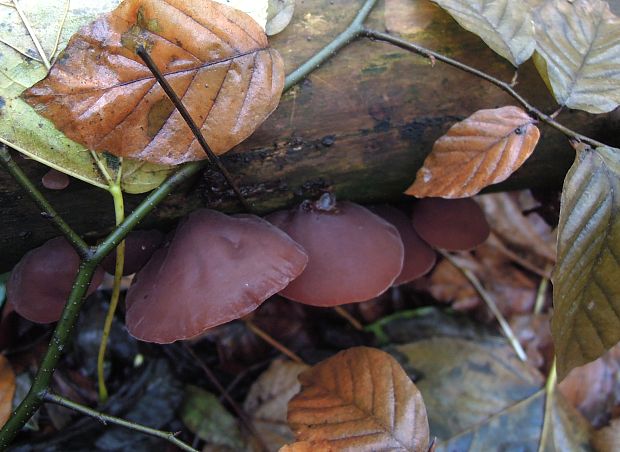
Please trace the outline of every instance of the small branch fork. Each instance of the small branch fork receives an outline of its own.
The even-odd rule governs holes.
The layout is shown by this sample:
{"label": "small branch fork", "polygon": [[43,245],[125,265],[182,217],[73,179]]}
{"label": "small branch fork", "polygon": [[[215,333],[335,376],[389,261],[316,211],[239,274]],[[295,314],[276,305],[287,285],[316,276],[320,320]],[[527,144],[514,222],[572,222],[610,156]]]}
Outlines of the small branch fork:
{"label": "small branch fork", "polygon": [[[186,164],[168,178],[163,184],[146,196],[136,209],[129,215],[96,247],[91,248],[59,215],[13,160],[7,148],[0,146],[0,163],[41,209],[41,214],[50,219],[54,225],[69,241],[81,257],[81,262],[76,279],[62,314],[29,392],[0,431],[0,450],[6,449],[21,429],[44,402],[56,403],[102,420],[166,439],[183,449],[193,451],[191,447],[176,439],[172,433],[151,429],[103,414],[48,393],[52,377],[64,349],[69,342],[90,282],[96,268],[106,255],[113,251],[132,229],[168,195],[181,184],[195,175],[206,165],[205,161]],[[438,60],[489,81],[511,95],[533,115],[573,139],[598,147],[604,144],[573,131],[560,124],[531,105],[508,84],[476,69],[433,51],[384,33],[364,28],[363,23],[378,0],[366,0],[351,24],[328,45],[286,77],[284,90],[288,90],[306,77],[346,45],[360,37],[384,41],[432,60]],[[248,211],[249,207],[232,181],[231,177],[209,148],[199,130],[174,92],[162,76],[157,80],[179,110],[212,162],[218,166]],[[143,50],[138,53],[149,66],[149,55]],[[150,69],[156,77],[161,75],[153,63]],[[17,3],[8,4],[1,4],[16,7]]]}

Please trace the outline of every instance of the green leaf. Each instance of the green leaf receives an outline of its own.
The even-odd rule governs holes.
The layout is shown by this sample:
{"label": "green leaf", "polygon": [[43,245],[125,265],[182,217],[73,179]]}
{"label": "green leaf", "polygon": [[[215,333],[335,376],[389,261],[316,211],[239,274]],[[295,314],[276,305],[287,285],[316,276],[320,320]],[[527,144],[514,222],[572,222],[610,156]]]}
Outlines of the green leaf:
{"label": "green leaf", "polygon": [[[56,129],[52,123],[39,115],[19,97],[22,91],[46,76],[47,70],[32,38],[15,8],[0,4],[0,35],[4,42],[0,42],[0,142],[10,146],[29,157],[65,173],[101,188],[107,188],[107,183],[97,167],[89,150],[69,139]],[[96,16],[113,8],[121,0],[107,0],[84,3],[61,0],[21,0],[19,4],[48,60],[58,56],[58,49],[63,49],[71,35],[83,25],[93,20]],[[130,193],[142,193],[153,189],[163,182],[171,171],[171,167],[126,160],[123,165],[122,189]],[[114,176],[115,170],[108,166],[109,172]]]}
{"label": "green leaf", "polygon": [[558,259],[553,279],[554,287],[554,315],[552,323],[552,331],[557,356],[558,376],[561,380],[571,369],[596,359],[620,340],[620,149],[601,147],[594,151],[588,148],[580,148],[575,162],[566,176],[562,195],[558,236]]}
{"label": "green leaf", "polygon": [[607,3],[602,0],[578,0],[571,2],[564,0],[548,0],[534,14],[537,46],[536,50],[546,63],[546,71],[544,65],[536,64],[544,79],[548,79],[555,97],[560,104],[594,113],[601,113],[610,111],[617,107],[620,101],[620,19],[611,12]]}
{"label": "green leaf", "polygon": [[216,396],[198,387],[189,385],[186,388],[185,400],[180,412],[182,420],[188,429],[210,444],[230,447],[234,450],[243,450],[243,441],[236,420],[221,404]]}
{"label": "green leaf", "polygon": [[528,6],[524,1],[504,0],[491,1],[485,0],[432,0],[450,13],[451,16],[465,29],[476,34],[497,53],[511,62],[514,66],[518,66],[531,56],[535,47],[534,30]]}

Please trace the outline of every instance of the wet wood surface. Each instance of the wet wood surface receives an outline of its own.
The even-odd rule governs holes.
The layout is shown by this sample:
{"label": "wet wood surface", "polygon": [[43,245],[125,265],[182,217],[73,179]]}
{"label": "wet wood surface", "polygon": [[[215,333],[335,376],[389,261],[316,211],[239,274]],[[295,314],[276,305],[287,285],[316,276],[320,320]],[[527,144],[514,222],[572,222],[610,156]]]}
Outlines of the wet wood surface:
{"label": "wet wood surface", "polygon": [[[440,63],[432,65],[428,60],[383,43],[360,39],[344,49],[306,80],[285,93],[278,108],[251,138],[224,156],[224,162],[258,213],[264,213],[294,204],[307,197],[315,197],[325,190],[333,190],[340,198],[365,203],[400,200],[436,139],[451,125],[480,109],[516,104],[509,96],[485,81]],[[457,59],[508,82],[513,78],[514,68],[487,48],[476,36],[463,30],[446,14],[426,0],[379,2],[367,22],[368,26],[384,31],[395,28],[407,38]],[[292,23],[285,31],[271,39],[272,45],[282,53],[288,73],[314,54],[348,25],[362,2],[343,0],[299,0]],[[0,272],[9,270],[23,253],[58,234],[7,173],[0,171]],[[37,182],[56,208],[77,231],[94,241],[113,226],[112,202],[108,193],[75,180],[64,191],[56,192],[42,188],[40,180],[47,170],[41,164],[16,157],[22,167]],[[179,216],[203,205],[228,211],[239,210],[238,204],[217,173],[208,170],[173,194],[145,220],[143,227],[170,228]],[[543,125],[540,143],[532,158],[499,189],[534,187],[559,187],[574,155],[565,136]],[[610,142],[613,128],[618,126],[612,114],[595,116],[580,112],[567,111],[558,116],[560,122],[587,135]],[[527,63],[519,69],[517,90],[543,111],[553,112],[557,107],[532,64]],[[140,201],[141,196],[127,196],[128,211]],[[397,19],[414,17],[403,26]]]}

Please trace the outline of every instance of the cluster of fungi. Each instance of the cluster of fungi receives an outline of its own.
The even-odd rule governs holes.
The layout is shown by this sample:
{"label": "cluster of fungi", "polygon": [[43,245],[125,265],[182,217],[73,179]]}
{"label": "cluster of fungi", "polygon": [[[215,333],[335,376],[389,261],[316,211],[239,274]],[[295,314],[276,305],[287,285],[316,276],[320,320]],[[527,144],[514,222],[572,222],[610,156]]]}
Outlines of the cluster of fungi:
{"label": "cluster of fungi", "polygon": [[[389,206],[364,207],[350,202],[338,202],[327,192],[316,202],[306,201],[292,210],[275,212],[264,218],[248,214],[228,215],[209,209],[197,210],[181,221],[174,232],[166,236],[157,231],[133,231],[126,239],[125,274],[136,273],[126,295],[126,324],[130,333],[142,341],[166,343],[197,337],[210,328],[247,315],[276,293],[292,301],[315,306],[328,307],[370,300],[387,291],[391,286],[408,283],[430,271],[437,259],[433,247],[454,251],[471,249],[485,240],[489,233],[489,227],[479,206],[471,199],[446,200],[437,198],[424,198],[414,202],[410,218],[400,209]],[[78,254],[64,238],[55,238],[26,254],[12,272],[7,285],[8,303],[18,314],[34,322],[51,323],[59,319],[79,266]],[[104,271],[113,272],[114,255],[105,260],[95,274],[88,291],[94,291],[102,280]]]}

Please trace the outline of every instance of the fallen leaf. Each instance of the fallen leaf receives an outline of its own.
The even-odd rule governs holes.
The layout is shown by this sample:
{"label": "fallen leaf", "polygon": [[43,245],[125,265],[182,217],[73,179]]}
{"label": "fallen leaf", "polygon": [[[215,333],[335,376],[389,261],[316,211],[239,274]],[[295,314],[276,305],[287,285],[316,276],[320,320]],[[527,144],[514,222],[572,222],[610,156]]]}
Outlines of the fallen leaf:
{"label": "fallen leaf", "polygon": [[267,12],[266,33],[269,36],[277,34],[284,30],[290,22],[293,16],[295,8],[295,0],[269,0]]}
{"label": "fallen leaf", "polygon": [[584,417],[595,427],[601,427],[607,423],[613,408],[620,402],[620,345],[616,345],[601,357],[596,360],[572,370],[558,386],[567,401],[581,412]]}
{"label": "fallen leaf", "polygon": [[557,357],[558,379],[562,380],[571,369],[596,359],[620,340],[620,228],[620,149],[600,147],[595,150],[588,148],[578,150],[577,158],[566,176],[562,194],[560,219],[558,231],[558,256],[553,278],[554,292],[554,314],[552,320],[552,331]]}
{"label": "fallen leaf", "polygon": [[611,421],[610,425],[594,432],[592,439],[592,445],[597,452],[612,452],[620,450],[620,418],[616,418]]}
{"label": "fallen leaf", "polygon": [[180,414],[183,421],[190,431],[211,445],[226,447],[236,450],[241,450],[244,443],[236,420],[222,405],[215,395],[196,386],[189,385],[185,389],[185,399],[183,404],[180,409]]}
{"label": "fallen leaf", "polygon": [[213,0],[219,3],[235,8],[247,14],[251,17],[265,30],[268,17],[268,6],[269,0]]}
{"label": "fallen leaf", "polygon": [[284,82],[283,62],[277,51],[269,48],[264,32],[248,15],[210,0],[127,0],[111,13],[104,15],[75,34],[47,77],[24,93],[24,99],[42,115],[50,119],[70,138],[93,150],[160,164],[177,164],[207,157],[184,121],[135,50],[140,46],[145,47],[198,124],[215,154],[224,153],[250,135],[277,106]]}
{"label": "fallen leaf", "polygon": [[[420,377],[415,381],[426,402],[431,432],[438,437],[437,451],[537,450],[542,433],[546,394],[541,376],[534,368],[519,360],[503,338],[472,341],[456,338],[436,337],[412,343],[393,347],[394,353],[404,361],[405,368],[412,368]],[[545,450],[587,450],[589,431],[587,422],[556,393],[552,399],[551,423],[552,429],[545,442]]]}
{"label": "fallen leaf", "polygon": [[388,354],[379,350],[365,347],[356,347],[344,351],[318,364],[298,377],[304,389],[289,402],[288,421],[299,441],[325,442],[336,450],[393,450],[426,451],[429,443],[429,432],[424,403],[418,390],[397,362]]}
{"label": "fallen leaf", "polygon": [[244,412],[248,414],[255,429],[263,442],[270,451],[276,451],[286,444],[294,442],[294,435],[287,423],[287,417],[288,403],[293,396],[299,392],[301,386],[297,378],[300,373],[310,367],[308,365],[278,359],[273,361],[267,370],[261,374],[251,387],[243,405]]}
{"label": "fallen leaf", "polygon": [[534,30],[529,7],[525,2],[509,0],[498,0],[490,2],[486,0],[431,0],[443,8],[464,28],[476,34],[490,47],[497,53],[511,62],[514,66],[518,66],[529,58],[535,49]]}
{"label": "fallen leaf", "polygon": [[431,152],[426,158],[423,165],[418,171],[414,184],[404,193],[418,197],[463,198],[473,196],[485,187],[505,180],[524,163],[533,151],[538,141],[540,133],[532,118],[518,107],[507,106],[495,109],[480,110],[464,120],[452,126],[447,133],[436,141]]}
{"label": "fallen leaf", "polygon": [[601,113],[610,111],[617,107],[620,102],[620,35],[617,31],[620,27],[620,19],[611,12],[607,3],[602,0],[578,0],[571,2],[563,0],[548,0],[533,15],[535,24],[537,45],[536,50],[540,58],[535,59],[538,70],[550,86],[556,99],[560,104],[594,113]]}
{"label": "fallen leaf", "polygon": [[13,399],[15,392],[16,385],[14,372],[8,360],[2,355],[0,355],[0,428],[4,425],[9,418],[13,409]]}
{"label": "fallen leaf", "polygon": [[[18,96],[26,89],[47,75],[47,70],[33,44],[32,40],[15,9],[8,7],[0,7],[0,34],[5,42],[0,42],[3,63],[0,72],[0,131],[0,141],[29,157],[55,169],[101,188],[107,188],[107,182],[96,166],[89,151],[60,133],[50,121],[40,116]],[[86,4],[59,0],[22,0],[18,3],[28,18],[36,37],[40,41],[44,52],[49,59],[56,57],[59,50],[63,48],[73,33],[100,14],[108,11],[118,4],[120,0],[106,0]],[[171,171],[170,167],[126,160],[123,166],[122,189],[129,193],[142,193],[153,189],[163,182]],[[108,165],[110,172],[114,173],[113,169]]]}

